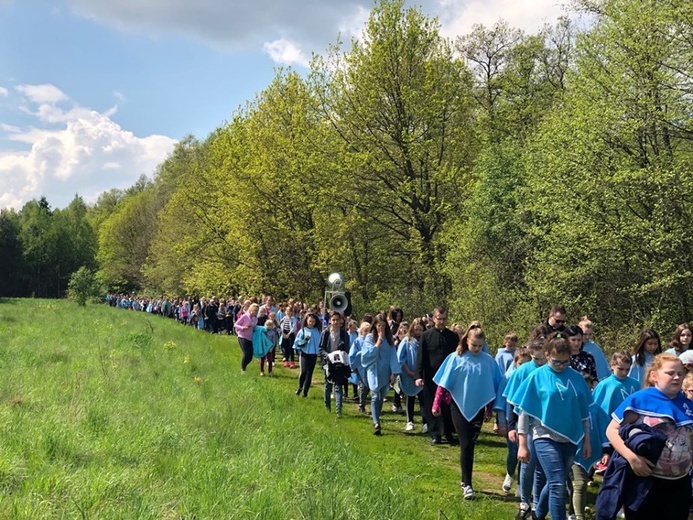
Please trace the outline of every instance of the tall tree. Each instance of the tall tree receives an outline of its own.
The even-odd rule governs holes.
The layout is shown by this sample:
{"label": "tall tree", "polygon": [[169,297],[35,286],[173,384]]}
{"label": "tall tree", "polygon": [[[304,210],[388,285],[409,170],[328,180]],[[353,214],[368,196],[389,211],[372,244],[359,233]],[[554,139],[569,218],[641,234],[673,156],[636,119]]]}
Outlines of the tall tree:
{"label": "tall tree", "polygon": [[[342,164],[335,173],[347,177],[340,185],[351,187],[342,193],[362,218],[364,225],[378,229],[379,242],[391,267],[402,267],[397,281],[404,282],[402,288],[426,294],[433,301],[443,299],[447,285],[438,272],[443,255],[438,238],[443,222],[458,206],[475,149],[470,103],[471,83],[469,71],[455,55],[449,42],[440,36],[437,22],[426,17],[416,8],[405,8],[402,1],[379,1],[371,13],[362,40],[351,41],[351,49],[345,52],[337,44],[325,58],[317,58],[313,65],[311,79],[325,119],[338,137]],[[392,278],[386,281],[394,288]]]}

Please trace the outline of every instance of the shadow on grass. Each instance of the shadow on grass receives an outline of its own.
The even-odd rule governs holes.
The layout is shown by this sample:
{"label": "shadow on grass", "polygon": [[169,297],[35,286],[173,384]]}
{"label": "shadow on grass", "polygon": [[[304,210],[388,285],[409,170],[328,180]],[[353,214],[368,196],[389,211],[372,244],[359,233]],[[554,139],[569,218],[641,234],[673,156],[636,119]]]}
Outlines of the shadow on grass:
{"label": "shadow on grass", "polygon": [[17,300],[16,298],[0,297],[0,305],[3,304],[17,304]]}

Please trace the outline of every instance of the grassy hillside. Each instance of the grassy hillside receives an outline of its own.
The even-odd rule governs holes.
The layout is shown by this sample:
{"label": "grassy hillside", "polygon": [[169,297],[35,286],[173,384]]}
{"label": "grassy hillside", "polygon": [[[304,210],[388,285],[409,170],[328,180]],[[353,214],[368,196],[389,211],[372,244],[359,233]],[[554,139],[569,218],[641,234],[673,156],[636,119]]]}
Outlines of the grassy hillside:
{"label": "grassy hillside", "polygon": [[403,519],[512,518],[516,509],[515,499],[498,493],[504,472],[503,439],[484,431],[477,449],[474,484],[481,493],[477,501],[463,502],[459,488],[459,450],[453,446],[429,447],[427,436],[404,434],[404,417],[386,412],[383,419],[384,437],[373,437],[370,417],[358,416],[356,404],[347,404],[342,420],[324,411],[319,371],[308,399],[294,397],[298,371],[277,367],[275,378],[261,377],[255,361],[244,376],[240,372],[240,351],[234,337],[208,335],[163,318],[101,306],[80,308],[64,300],[0,300],[0,518],[187,519]]}

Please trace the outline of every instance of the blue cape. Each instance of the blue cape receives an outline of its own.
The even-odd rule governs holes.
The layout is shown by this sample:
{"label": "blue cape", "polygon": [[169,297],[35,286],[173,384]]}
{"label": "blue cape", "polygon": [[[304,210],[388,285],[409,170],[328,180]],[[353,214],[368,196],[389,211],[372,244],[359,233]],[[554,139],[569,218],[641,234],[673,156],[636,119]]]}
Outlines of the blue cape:
{"label": "blue cape", "polygon": [[640,415],[652,417],[669,418],[679,427],[693,424],[693,402],[685,397],[680,391],[675,398],[671,399],[655,387],[650,387],[639,391],[631,395],[623,401],[619,407],[612,413],[612,417],[620,424],[623,420],[624,414],[628,411],[632,411]]}
{"label": "blue cape", "polygon": [[628,377],[620,379],[613,374],[599,383],[595,388],[593,392],[593,401],[610,417],[612,412],[630,395],[640,390],[640,384],[635,379]]}
{"label": "blue cape", "polygon": [[501,374],[505,374],[507,370],[514,362],[514,356],[515,350],[511,351],[502,347],[498,349],[494,360],[498,363]]}
{"label": "blue cape", "polygon": [[645,362],[643,366],[639,365],[636,360],[636,355],[632,356],[632,365],[630,370],[627,376],[634,379],[639,382],[641,388],[644,383],[645,372],[647,368],[652,362],[655,356],[646,352],[644,354],[644,360]]}
{"label": "blue cape", "polygon": [[271,350],[274,345],[267,335],[267,328],[263,326],[256,326],[253,331],[252,339],[253,353],[253,357],[260,358],[266,356],[269,351]]}
{"label": "blue cape", "polygon": [[514,395],[527,377],[535,370],[540,367],[532,360],[522,364],[510,373],[507,384],[502,394],[502,396],[506,398],[509,403],[516,404],[516,401]]}
{"label": "blue cape", "polygon": [[577,446],[574,463],[579,465],[588,473],[591,466],[600,460],[602,456],[602,448],[610,445],[606,435],[606,429],[610,421],[609,417],[596,403],[592,403],[589,407],[590,433],[590,439],[591,455],[589,459],[584,459],[582,456],[583,438]]}
{"label": "blue cape", "polygon": [[361,352],[361,362],[365,370],[367,382],[371,391],[375,392],[380,390],[385,387],[389,387],[389,379],[392,374],[400,374],[401,368],[397,359],[397,355],[396,348],[383,337],[380,347],[376,347],[374,343],[372,334],[368,334],[364,340]]}
{"label": "blue cape", "polygon": [[482,408],[495,400],[497,391],[501,381],[501,373],[495,360],[488,354],[482,351],[476,355],[468,351],[459,356],[455,351],[448,355],[432,380],[449,391],[462,414],[468,421],[472,421]]}
{"label": "blue cape", "polygon": [[[401,368],[405,363],[411,371],[415,371],[419,349],[419,342],[414,338],[405,337],[399,344],[397,350],[398,360]],[[402,370],[400,377],[400,382],[401,390],[408,396],[415,396],[423,390],[423,387],[417,387],[413,378],[408,375]]]}
{"label": "blue cape", "polygon": [[599,381],[609,377],[611,373],[609,361],[603,351],[594,341],[591,340],[583,343],[582,350],[592,355],[595,361],[597,373],[597,377]]}
{"label": "blue cape", "polygon": [[532,372],[513,396],[516,400],[516,408],[539,421],[548,429],[577,445],[584,436],[582,420],[589,418],[588,408],[592,401],[591,393],[581,374],[569,367],[560,372],[554,371],[548,363]]}

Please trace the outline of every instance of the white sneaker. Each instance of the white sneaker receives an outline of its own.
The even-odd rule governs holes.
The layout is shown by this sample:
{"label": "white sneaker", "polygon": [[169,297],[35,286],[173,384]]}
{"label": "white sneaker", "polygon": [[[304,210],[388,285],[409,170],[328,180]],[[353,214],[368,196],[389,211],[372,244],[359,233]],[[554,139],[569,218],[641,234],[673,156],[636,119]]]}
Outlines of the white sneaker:
{"label": "white sneaker", "polygon": [[567,520],[576,520],[576,516],[573,514],[571,514],[567,516]]}
{"label": "white sneaker", "polygon": [[504,492],[509,493],[511,490],[513,482],[513,477],[508,474],[506,474],[505,478],[502,485],[502,488]]}
{"label": "white sneaker", "polygon": [[422,433],[424,434],[428,433],[428,426],[427,424],[423,424],[422,429]]}
{"label": "white sneaker", "polygon": [[405,429],[405,431],[412,431],[414,430],[414,426],[413,422],[407,422]]}
{"label": "white sneaker", "polygon": [[461,488],[463,492],[463,495],[464,499],[472,499],[474,496],[474,491],[470,485],[461,484]]}

